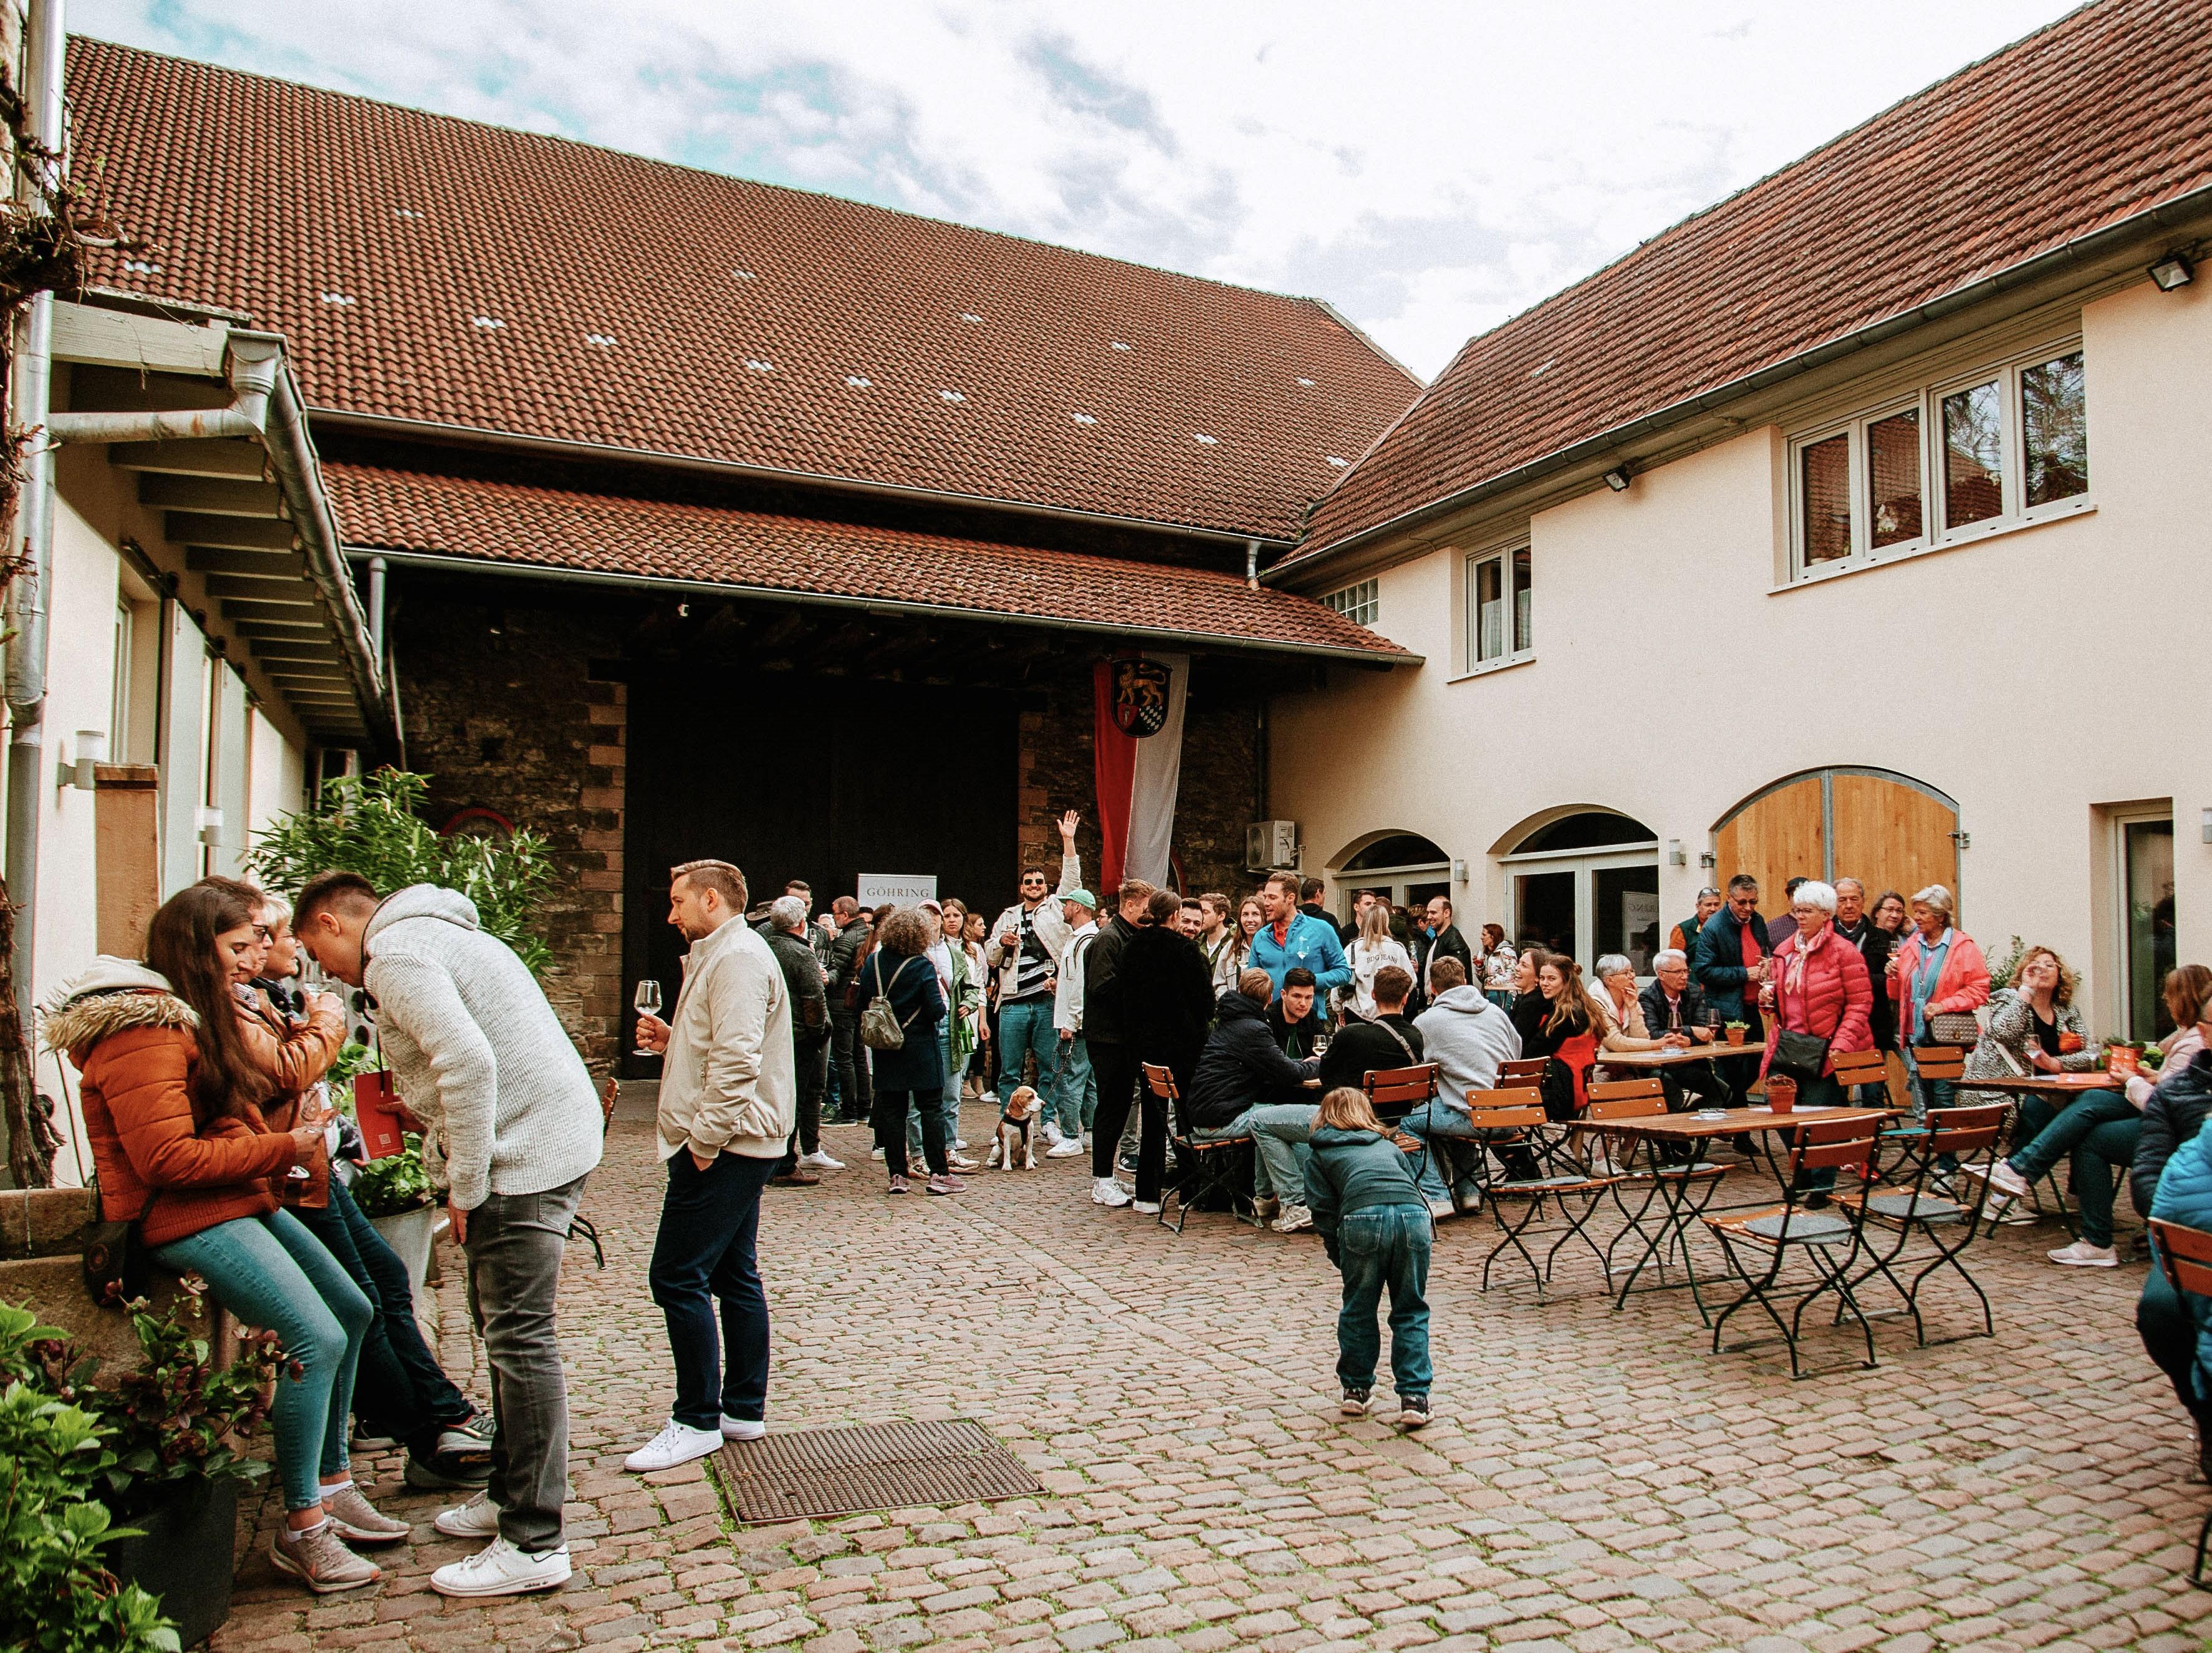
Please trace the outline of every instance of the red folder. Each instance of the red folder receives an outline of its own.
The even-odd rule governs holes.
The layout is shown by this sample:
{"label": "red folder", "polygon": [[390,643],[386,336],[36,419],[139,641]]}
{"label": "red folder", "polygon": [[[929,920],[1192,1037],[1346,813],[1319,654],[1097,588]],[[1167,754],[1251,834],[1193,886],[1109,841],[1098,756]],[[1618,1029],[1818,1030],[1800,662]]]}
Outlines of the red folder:
{"label": "red folder", "polygon": [[356,1118],[371,1161],[395,1155],[404,1151],[404,1132],[420,1129],[419,1123],[399,1100],[388,1070],[380,1069],[360,1072],[353,1080]]}

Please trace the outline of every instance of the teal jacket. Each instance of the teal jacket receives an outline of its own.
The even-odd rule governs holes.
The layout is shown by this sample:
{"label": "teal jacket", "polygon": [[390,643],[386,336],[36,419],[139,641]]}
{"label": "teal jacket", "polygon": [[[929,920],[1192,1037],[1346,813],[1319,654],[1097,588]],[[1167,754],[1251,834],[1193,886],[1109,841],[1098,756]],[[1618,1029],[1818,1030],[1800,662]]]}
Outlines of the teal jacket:
{"label": "teal jacket", "polygon": [[1425,1207],[1411,1158],[1389,1138],[1369,1131],[1323,1127],[1313,1131],[1305,1176],[1306,1202],[1316,1231],[1322,1236],[1334,1261],[1337,1231],[1344,1213],[1391,1204]]}

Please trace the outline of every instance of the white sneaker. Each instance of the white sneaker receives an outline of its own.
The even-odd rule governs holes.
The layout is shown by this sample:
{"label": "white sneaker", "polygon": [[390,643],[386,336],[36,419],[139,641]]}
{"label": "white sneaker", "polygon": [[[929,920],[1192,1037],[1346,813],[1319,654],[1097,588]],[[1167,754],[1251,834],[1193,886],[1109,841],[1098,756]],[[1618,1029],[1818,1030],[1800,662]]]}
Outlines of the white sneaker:
{"label": "white sneaker", "polygon": [[1042,1133],[1049,1145],[1057,1146],[1063,1139],[1063,1133],[1054,1121],[1048,1119],[1042,1123]]}
{"label": "white sneaker", "polygon": [[1113,1177],[1094,1179],[1093,1197],[1095,1203],[1111,1207],[1126,1206],[1132,1202],[1133,1195]]}
{"label": "white sneaker", "polygon": [[499,1510],[485,1492],[479,1492],[461,1505],[440,1511],[433,1523],[437,1533],[457,1538],[492,1538],[497,1536]]}
{"label": "white sneaker", "polygon": [[2085,1241],[2077,1241],[2068,1247],[2049,1252],[2047,1255],[2052,1262],[2066,1266],[2113,1267],[2118,1263],[2114,1248],[2095,1246]]}
{"label": "white sneaker", "polygon": [[798,1162],[800,1165],[817,1170],[832,1170],[845,1169],[844,1163],[833,1158],[825,1151],[817,1149],[815,1152],[802,1156]]}
{"label": "white sneaker", "polygon": [[720,1419],[720,1433],[723,1438],[733,1441],[753,1441],[763,1438],[766,1433],[765,1421],[741,1419],[723,1413]]}
{"label": "white sneaker", "polygon": [[436,1569],[430,1578],[433,1589],[450,1596],[478,1597],[520,1594],[558,1588],[568,1582],[572,1572],[567,1545],[534,1553],[520,1551],[501,1538],[496,1538],[475,1555]]}
{"label": "white sneaker", "polygon": [[623,1466],[626,1471],[643,1473],[665,1470],[703,1456],[719,1449],[723,1438],[719,1431],[696,1428],[672,1419],[649,1443],[626,1456]]}
{"label": "white sneaker", "polygon": [[1079,1135],[1064,1136],[1056,1145],[1047,1150],[1047,1158],[1066,1158],[1079,1156],[1085,1152],[1085,1146]]}
{"label": "white sneaker", "polygon": [[963,1171],[977,1169],[977,1162],[957,1152],[948,1152],[947,1164],[952,1170]]}
{"label": "white sneaker", "polygon": [[1310,1211],[1303,1205],[1287,1205],[1282,1207],[1280,1215],[1273,1225],[1274,1231],[1287,1234],[1310,1229],[1313,1226]]}
{"label": "white sneaker", "polygon": [[951,1150],[955,1152],[966,1150],[970,1145],[964,1139],[957,1139],[949,1145]]}
{"label": "white sneaker", "polygon": [[884,1160],[885,1155],[883,1147],[878,1146],[871,1150],[871,1159],[879,1162]]}
{"label": "white sneaker", "polygon": [[2032,1198],[2033,1191],[2032,1186],[2007,1162],[2000,1160],[1988,1167],[1962,1166],[1959,1174],[1986,1180],[1994,1204],[2000,1196],[2004,1200],[2012,1200]]}
{"label": "white sneaker", "polygon": [[1162,1208],[1161,1202],[1139,1200],[1133,1202],[1131,1208],[1134,1212],[1141,1214],[1156,1215],[1159,1213]]}

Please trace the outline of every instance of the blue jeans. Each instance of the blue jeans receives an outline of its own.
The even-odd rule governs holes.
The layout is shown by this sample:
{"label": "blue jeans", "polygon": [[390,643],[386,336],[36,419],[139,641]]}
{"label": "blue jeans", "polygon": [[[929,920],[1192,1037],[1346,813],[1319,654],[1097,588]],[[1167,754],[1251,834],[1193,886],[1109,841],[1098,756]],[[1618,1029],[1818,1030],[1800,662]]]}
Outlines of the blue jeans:
{"label": "blue jeans", "polygon": [[[769,1368],[769,1319],[756,1250],[761,1194],[777,1164],[774,1159],[723,1152],[705,1172],[699,1170],[688,1151],[678,1151],[668,1162],[668,1182],[649,1275],[652,1298],[664,1311],[677,1372],[674,1419],[698,1429],[715,1430],[722,1415],[750,1421],[763,1420]],[[720,1300],[720,1337],[717,1335],[715,1300]]]}
{"label": "blue jeans", "polygon": [[[2142,1115],[2122,1092],[2101,1090],[2081,1094],[2036,1133],[2025,1147],[2015,1150],[2007,1162],[2029,1182],[2039,1182],[2062,1158],[2070,1158],[2070,1183],[2079,1206],[2081,1237],[2088,1243],[2108,1249],[2112,1244],[2115,1167],[2132,1167],[2142,1127]],[[2023,1124],[2033,1121],[2027,1109],[2042,1099],[2028,1097],[2021,1107]]]}
{"label": "blue jeans", "polygon": [[1429,1311],[1425,1294],[1434,1230],[1427,1210],[1411,1205],[1390,1205],[1355,1210],[1343,1214],[1334,1240],[1342,1281],[1342,1303],[1338,1326],[1338,1375],[1344,1386],[1365,1389],[1372,1387],[1380,1355],[1380,1336],[1376,1312],[1386,1285],[1390,1295],[1391,1361],[1395,1389],[1401,1399],[1428,1394],[1433,1376],[1429,1349]]}
{"label": "blue jeans", "polygon": [[1093,1123],[1097,1103],[1097,1087],[1085,1038],[1079,1034],[1060,1045],[1054,1087],[1047,1096],[1052,1110],[1047,1116],[1054,1118],[1063,1137],[1077,1138]]}
{"label": "blue jeans", "polygon": [[361,1346],[355,1400],[369,1433],[391,1433],[418,1457],[434,1454],[441,1427],[470,1419],[475,1410],[425,1345],[416,1322],[407,1267],[362,1212],[343,1184],[332,1178],[327,1207],[292,1213],[326,1249],[371,1302],[374,1316]]}
{"label": "blue jeans", "polygon": [[[956,1065],[951,1055],[950,1038],[940,1043],[946,1058],[945,1079],[939,1103],[945,1151],[950,1154],[959,1137],[962,1078],[966,1064],[964,1057]],[[923,1157],[923,1147],[919,1109],[908,1115],[908,1160]]]}
{"label": "blue jeans", "polygon": [[1448,1164],[1451,1167],[1454,1184],[1462,1189],[1463,1197],[1474,1197],[1480,1186],[1456,1143],[1479,1144],[1484,1134],[1474,1129],[1466,1113],[1453,1109],[1440,1100],[1432,1100],[1399,1121],[1401,1130],[1433,1146],[1421,1158],[1419,1175],[1422,1195],[1431,1201],[1449,1200],[1449,1193],[1438,1166]]}
{"label": "blue jeans", "polygon": [[348,1470],[347,1428],[357,1362],[374,1310],[325,1247],[290,1213],[280,1211],[264,1218],[235,1218],[160,1248],[151,1254],[155,1261],[173,1272],[194,1271],[205,1279],[219,1303],[242,1322],[276,1332],[290,1363],[279,1380],[272,1414],[275,1451],[286,1508],[295,1511],[320,1507],[322,1479],[337,1479]]}
{"label": "blue jeans", "polygon": [[1034,1052],[1037,1065],[1036,1091],[1040,1097],[1052,1097],[1055,1093],[1055,1077],[1058,1052],[1057,1033],[1053,1024],[1054,998],[1048,994],[1001,1006],[999,1020],[1000,1077],[999,1095],[1002,1103],[1024,1082],[1024,1058]]}
{"label": "blue jeans", "polygon": [[1311,1154],[1308,1145],[1318,1109],[1315,1104],[1291,1103],[1255,1106],[1247,1110],[1228,1128],[1228,1134],[1251,1134],[1255,1146],[1255,1194],[1264,1198],[1272,1192],[1284,1206],[1304,1206],[1306,1203],[1304,1167]]}

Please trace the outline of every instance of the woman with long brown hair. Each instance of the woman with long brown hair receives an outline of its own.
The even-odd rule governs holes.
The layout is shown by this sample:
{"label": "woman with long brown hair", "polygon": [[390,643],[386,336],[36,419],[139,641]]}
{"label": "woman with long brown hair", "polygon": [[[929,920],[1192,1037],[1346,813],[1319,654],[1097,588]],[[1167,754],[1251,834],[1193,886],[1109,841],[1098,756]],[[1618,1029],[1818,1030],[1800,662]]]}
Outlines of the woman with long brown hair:
{"label": "woman with long brown hair", "polygon": [[218,1300],[242,1322],[276,1331],[289,1358],[271,1413],[276,1459],[288,1516],[272,1547],[272,1562],[320,1594],[374,1583],[381,1572],[346,1546],[404,1535],[363,1499],[349,1474],[346,1428],[357,1355],[373,1312],[368,1300],[305,1226],[280,1208],[274,1187],[321,1149],[325,1132],[319,1121],[283,1133],[270,1130],[260,1108],[275,1092],[241,1030],[234,986],[252,980],[264,957],[258,900],[206,883],[181,891],[159,909],[148,930],[148,967],[106,957],[72,986],[49,1024],[49,1042],[74,1062],[106,1220],[134,1223],[156,1264],[203,1276]]}
{"label": "woman with long brown hair", "polygon": [[1517,995],[1511,1017],[1521,1036],[1523,1059],[1550,1058],[1541,1087],[1547,1112],[1556,1121],[1574,1117],[1586,1103],[1588,1077],[1606,1026],[1602,1015],[1583,983],[1579,966],[1567,955],[1531,949],[1522,953],[1522,962],[1534,957],[1535,990]]}

